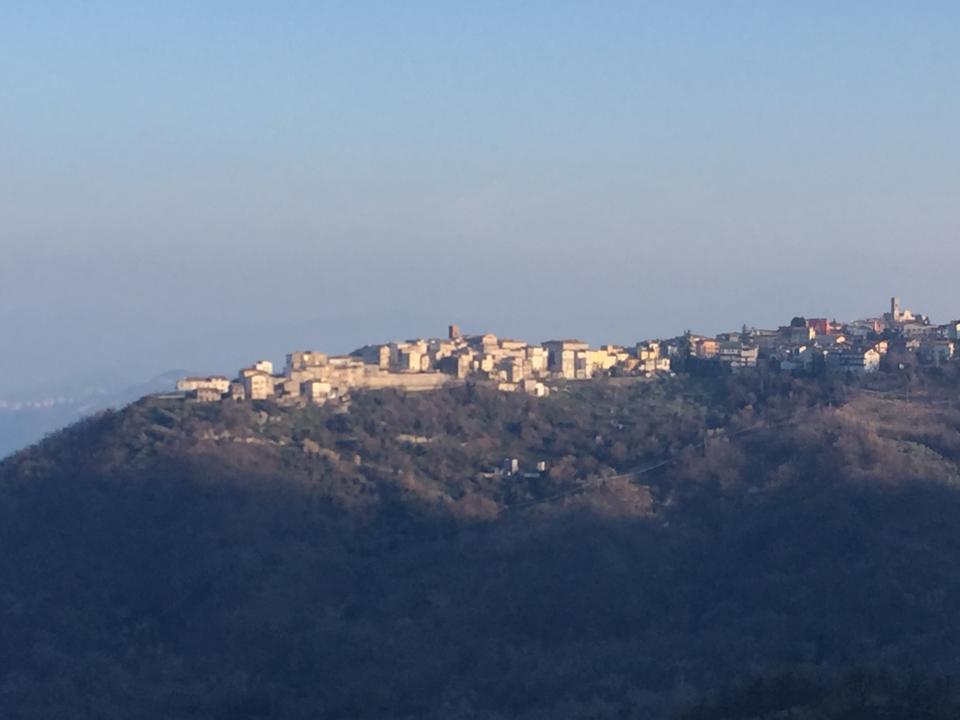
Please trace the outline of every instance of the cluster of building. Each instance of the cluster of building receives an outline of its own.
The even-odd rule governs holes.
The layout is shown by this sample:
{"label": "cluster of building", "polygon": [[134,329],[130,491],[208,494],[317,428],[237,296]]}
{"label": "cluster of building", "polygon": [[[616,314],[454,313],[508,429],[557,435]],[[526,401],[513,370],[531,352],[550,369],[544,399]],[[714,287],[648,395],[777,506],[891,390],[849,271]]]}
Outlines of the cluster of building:
{"label": "cluster of building", "polygon": [[556,340],[534,345],[521,340],[499,338],[494,334],[465,335],[453,324],[446,338],[420,339],[365,346],[346,356],[332,356],[318,351],[299,351],[288,354],[283,372],[276,373],[270,361],[262,360],[242,369],[234,379],[223,376],[182,378],[177,384],[177,391],[200,401],[213,402],[225,399],[274,400],[293,403],[306,401],[320,404],[347,395],[351,390],[393,388],[410,391],[433,389],[449,383],[471,380],[489,383],[506,392],[524,392],[541,398],[549,393],[549,382],[555,380],[583,380],[610,374],[645,376],[670,371],[670,359],[661,353],[661,343],[644,342],[630,348],[612,345],[595,348],[580,340]]}
{"label": "cluster of building", "polygon": [[846,323],[820,318],[795,318],[787,325],[772,330],[749,328],[710,337],[688,333],[666,341],[643,341],[633,346],[605,345],[595,349],[582,340],[552,340],[538,344],[486,334],[465,336],[456,325],[450,326],[446,338],[417,339],[365,346],[344,357],[315,351],[299,351],[288,354],[283,372],[275,372],[272,362],[262,360],[242,369],[234,379],[223,376],[182,378],[177,385],[178,392],[199,401],[244,400],[274,400],[284,403],[322,403],[347,396],[352,390],[394,388],[409,391],[434,389],[446,384],[470,380],[489,383],[501,391],[546,396],[553,381],[615,376],[647,377],[671,372],[673,368],[705,364],[740,370],[762,366],[783,371],[813,371],[818,369],[859,374],[877,372],[885,360],[892,368],[915,362],[939,364],[953,358],[960,333],[960,322],[934,326],[927,317],[902,309],[897,298],[891,300],[890,311],[882,316]]}
{"label": "cluster of building", "polygon": [[794,318],[788,325],[773,329],[744,328],[740,333],[724,333],[714,337],[686,335],[671,350],[673,355],[686,355],[696,360],[725,364],[734,369],[763,366],[784,371],[813,371],[818,369],[859,374],[867,374],[879,371],[884,363],[891,369],[901,368],[908,364],[922,363],[937,365],[953,359],[960,334],[960,322],[933,324],[928,317],[901,308],[899,299],[894,297],[891,301],[889,311],[881,316],[843,323],[823,318]]}

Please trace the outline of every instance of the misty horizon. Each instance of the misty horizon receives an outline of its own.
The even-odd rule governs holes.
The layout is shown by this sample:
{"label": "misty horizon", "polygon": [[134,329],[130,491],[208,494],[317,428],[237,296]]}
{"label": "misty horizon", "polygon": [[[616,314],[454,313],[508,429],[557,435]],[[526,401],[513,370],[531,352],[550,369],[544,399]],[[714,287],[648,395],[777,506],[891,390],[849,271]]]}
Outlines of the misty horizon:
{"label": "misty horizon", "polygon": [[606,343],[782,323],[794,315],[857,317],[880,312],[893,292],[917,310],[945,320],[960,312],[951,290],[957,247],[960,146],[953,142],[960,104],[950,88],[960,64],[954,49],[960,9],[942,2],[915,9],[875,3],[770,8],[751,4],[642,7],[616,2],[595,10],[569,2],[439,8],[430,3],[293,6],[281,12],[251,4],[170,3],[147,9],[94,1],[70,8],[11,2],[0,9],[0,127],[7,141],[0,146],[0,313],[6,351],[0,358],[0,394],[101,371],[140,380],[173,368],[217,370],[306,346],[344,353],[366,343],[443,332],[447,324],[540,340],[559,335]]}

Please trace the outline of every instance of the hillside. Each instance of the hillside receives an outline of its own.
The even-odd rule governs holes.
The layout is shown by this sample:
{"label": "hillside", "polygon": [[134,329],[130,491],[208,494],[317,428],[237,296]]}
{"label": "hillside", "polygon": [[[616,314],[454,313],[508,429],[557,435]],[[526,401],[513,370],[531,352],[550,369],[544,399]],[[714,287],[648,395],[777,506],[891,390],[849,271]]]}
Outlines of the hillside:
{"label": "hillside", "polygon": [[[348,408],[282,408],[267,403],[202,405],[147,399],[77,424],[0,464],[0,712],[8,718],[658,718],[704,703],[697,717],[733,717],[710,699],[755,678],[802,672],[825,682],[852,669],[948,675],[960,669],[960,523],[960,380],[940,372],[876,379],[871,386],[763,375],[576,383],[543,400],[468,387],[419,394],[357,393]],[[504,458],[518,458],[519,474],[499,474]]]}

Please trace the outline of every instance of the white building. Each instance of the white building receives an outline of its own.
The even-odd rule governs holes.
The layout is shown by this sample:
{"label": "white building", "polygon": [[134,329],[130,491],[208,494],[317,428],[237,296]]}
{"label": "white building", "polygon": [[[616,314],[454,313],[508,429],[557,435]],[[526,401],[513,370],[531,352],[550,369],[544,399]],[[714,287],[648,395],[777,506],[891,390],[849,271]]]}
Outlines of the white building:
{"label": "white building", "polygon": [[302,384],[302,395],[310,401],[316,404],[323,404],[332,396],[332,387],[330,383],[317,380],[310,380]]}
{"label": "white building", "polygon": [[230,380],[222,376],[213,376],[209,377],[186,377],[177,381],[176,388],[178,392],[194,392],[201,389],[210,389],[218,391],[222,394],[228,392],[230,385]]}
{"label": "white building", "polygon": [[828,367],[839,372],[848,372],[856,374],[867,374],[877,372],[879,368],[881,355],[874,347],[864,350],[847,349],[827,354],[826,359]]}
{"label": "white building", "polygon": [[273,362],[266,360],[258,360],[252,366],[255,370],[271,375],[273,374]]}

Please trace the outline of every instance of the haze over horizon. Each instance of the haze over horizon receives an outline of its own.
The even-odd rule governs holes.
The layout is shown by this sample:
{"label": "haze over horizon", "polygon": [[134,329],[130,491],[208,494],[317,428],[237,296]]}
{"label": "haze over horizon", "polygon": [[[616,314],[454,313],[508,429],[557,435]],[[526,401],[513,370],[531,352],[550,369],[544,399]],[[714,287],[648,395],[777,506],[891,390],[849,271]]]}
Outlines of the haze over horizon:
{"label": "haze over horizon", "polygon": [[366,342],[443,332],[447,323],[537,340],[576,335],[596,343],[783,323],[795,314],[849,318],[881,313],[891,293],[915,310],[945,321],[960,314],[953,282],[960,215],[960,99],[954,85],[960,71],[960,7],[953,3],[813,2],[797,5],[753,3],[490,3],[456,6],[432,2],[283,3],[170,2],[147,7],[115,2],[6,2],[0,9],[0,273],[0,393],[104,370],[138,380],[171,368],[231,371],[243,363],[306,346],[342,353]]}

